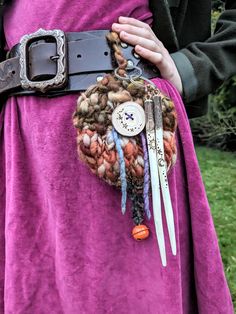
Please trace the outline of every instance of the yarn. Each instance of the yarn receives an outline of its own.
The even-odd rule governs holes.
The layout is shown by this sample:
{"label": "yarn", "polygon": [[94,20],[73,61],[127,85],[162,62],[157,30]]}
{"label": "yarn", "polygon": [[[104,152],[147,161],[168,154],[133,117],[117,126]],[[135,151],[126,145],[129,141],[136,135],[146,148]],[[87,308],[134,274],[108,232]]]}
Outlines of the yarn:
{"label": "yarn", "polygon": [[141,136],[142,143],[143,149],[144,167],[144,185],[143,190],[144,208],[148,219],[152,218],[151,217],[151,213],[149,207],[149,190],[150,182],[149,167],[148,156],[148,152],[146,142],[146,138],[142,131]]}
{"label": "yarn", "polygon": [[[77,138],[78,152],[80,156],[91,168],[94,173],[105,180],[110,184],[120,186],[118,154],[117,153],[114,140],[112,136],[112,129],[111,116],[114,108],[123,102],[124,96],[129,96],[129,100],[137,102],[137,98],[128,91],[124,89],[121,82],[108,75],[105,87],[102,82],[97,84],[93,88],[81,95],[78,99],[76,112],[74,113],[73,120],[74,125],[77,129],[78,134]],[[176,160],[176,150],[174,133],[176,128],[176,123],[172,122],[176,120],[176,114],[173,107],[171,108],[172,102],[163,95],[162,97],[163,123],[164,134],[163,138],[165,153],[165,158],[168,170],[173,166]],[[144,173],[144,167],[143,150],[140,144],[140,140],[139,135],[131,138],[125,137],[120,137],[121,145],[123,150],[125,163],[128,173],[142,180]],[[116,96],[116,101],[114,101],[113,94],[109,93],[114,87],[120,90],[119,94],[120,98]],[[141,102],[140,96],[138,97],[139,105]],[[128,89],[132,89],[131,85]]]}
{"label": "yarn", "polygon": [[[117,136],[117,133],[113,130],[112,121],[112,113],[117,106],[127,101],[135,102],[143,107],[146,90],[140,79],[139,86],[133,82],[126,80],[126,75],[127,61],[123,56],[119,44],[119,36],[112,32],[108,34],[108,39],[113,48],[115,60],[118,64],[118,68],[117,72],[120,77],[124,77],[124,80],[117,79],[114,75],[109,74],[96,84],[91,86],[83,93],[78,97],[76,110],[73,115],[73,123],[77,130],[77,148],[80,159],[88,165],[93,173],[107,182],[108,184],[116,186],[122,190],[122,212],[125,213],[126,194],[126,190],[133,202],[133,218],[136,224],[140,224],[143,220],[144,206],[146,215],[150,219],[151,216],[149,208],[149,173],[148,158],[146,142],[144,135],[139,135],[132,137]],[[158,90],[161,99],[161,103],[163,120],[163,137],[166,165],[168,172],[176,161],[176,155],[175,132],[177,125],[177,117],[173,101],[163,94]]]}
{"label": "yarn", "polygon": [[120,173],[121,185],[122,196],[121,205],[122,213],[124,214],[126,210],[127,190],[126,192],[127,188],[126,174],[125,165],[124,156],[120,141],[119,137],[117,133],[113,127],[112,132],[112,134],[115,142],[117,151],[119,156]]}

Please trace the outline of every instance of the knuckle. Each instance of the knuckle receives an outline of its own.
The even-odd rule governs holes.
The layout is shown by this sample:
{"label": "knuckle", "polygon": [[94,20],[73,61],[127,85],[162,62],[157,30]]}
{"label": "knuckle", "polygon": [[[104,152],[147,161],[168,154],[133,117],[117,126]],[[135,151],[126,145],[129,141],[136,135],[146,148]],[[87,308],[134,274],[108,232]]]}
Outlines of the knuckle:
{"label": "knuckle", "polygon": [[144,28],[148,30],[149,32],[151,30],[150,26],[146,23],[144,23]]}
{"label": "knuckle", "polygon": [[150,46],[151,50],[156,50],[157,46],[157,44],[152,40],[150,44]]}
{"label": "knuckle", "polygon": [[157,62],[158,64],[162,64],[164,61],[164,59],[162,55],[158,53],[156,56]]}
{"label": "knuckle", "polygon": [[129,18],[131,23],[135,23],[136,19],[129,17],[131,18]]}
{"label": "knuckle", "polygon": [[142,43],[142,38],[138,37],[137,36],[136,43],[137,45],[142,46],[143,46]]}
{"label": "knuckle", "polygon": [[149,30],[145,28],[143,29],[143,33],[145,37],[145,38],[150,39],[151,39],[151,34]]}
{"label": "knuckle", "polygon": [[132,27],[133,26],[127,25],[123,25],[123,29],[127,32],[131,32],[130,31]]}
{"label": "knuckle", "polygon": [[144,28],[140,31],[142,31],[142,34],[144,38],[147,38],[148,36],[148,30],[145,28]]}
{"label": "knuckle", "polygon": [[126,36],[126,32],[123,30],[122,30],[119,35],[121,38],[125,38]]}
{"label": "knuckle", "polygon": [[152,56],[153,58],[153,52],[147,49],[146,50],[146,55],[151,58]]}
{"label": "knuckle", "polygon": [[163,46],[164,53],[167,55],[169,55],[169,51]]}
{"label": "knuckle", "polygon": [[165,47],[162,42],[163,41],[158,40],[158,44],[161,48],[165,49]]}
{"label": "knuckle", "polygon": [[143,52],[143,57],[147,58],[145,59],[150,59],[152,56],[150,51],[148,50],[143,50],[142,54]]}

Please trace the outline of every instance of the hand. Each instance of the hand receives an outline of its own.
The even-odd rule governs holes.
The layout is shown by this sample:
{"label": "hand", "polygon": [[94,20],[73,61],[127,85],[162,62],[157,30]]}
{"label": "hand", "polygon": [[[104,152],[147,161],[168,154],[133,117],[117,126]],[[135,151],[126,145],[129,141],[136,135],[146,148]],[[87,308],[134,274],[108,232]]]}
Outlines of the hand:
{"label": "hand", "polygon": [[182,96],[183,89],[181,79],[175,64],[168,51],[164,46],[162,42],[158,39],[152,30],[149,25],[136,19],[127,17],[119,17],[118,23],[112,23],[112,30],[118,33],[122,41],[132,45],[135,47],[135,52],[145,59],[149,61],[155,65],[159,70],[161,74],[162,78],[169,80],[177,89]]}

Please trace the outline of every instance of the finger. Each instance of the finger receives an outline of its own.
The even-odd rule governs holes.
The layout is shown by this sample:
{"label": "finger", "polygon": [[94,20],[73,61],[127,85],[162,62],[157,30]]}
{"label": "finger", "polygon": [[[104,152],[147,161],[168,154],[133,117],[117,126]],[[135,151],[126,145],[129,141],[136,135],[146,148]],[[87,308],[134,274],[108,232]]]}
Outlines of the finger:
{"label": "finger", "polygon": [[122,32],[123,31],[130,34],[138,36],[144,38],[151,39],[155,40],[156,39],[150,31],[144,28],[139,28],[141,27],[134,26],[127,24],[123,24],[113,23],[112,26],[112,30],[118,33]]}
{"label": "finger", "polygon": [[135,18],[127,17],[120,16],[118,20],[120,24],[128,24],[141,28],[151,29],[148,24],[147,24],[136,19]]}
{"label": "finger", "polygon": [[157,43],[152,40],[147,39],[142,37],[130,34],[127,33],[122,31],[120,34],[120,39],[125,42],[133,46],[140,45],[140,46],[145,48],[154,52],[160,52],[160,48]]}
{"label": "finger", "polygon": [[139,45],[137,45],[136,47],[135,45],[135,50],[140,56],[149,61],[155,65],[160,69],[158,70],[162,70],[164,66],[164,62],[163,55],[159,52],[154,52]]}

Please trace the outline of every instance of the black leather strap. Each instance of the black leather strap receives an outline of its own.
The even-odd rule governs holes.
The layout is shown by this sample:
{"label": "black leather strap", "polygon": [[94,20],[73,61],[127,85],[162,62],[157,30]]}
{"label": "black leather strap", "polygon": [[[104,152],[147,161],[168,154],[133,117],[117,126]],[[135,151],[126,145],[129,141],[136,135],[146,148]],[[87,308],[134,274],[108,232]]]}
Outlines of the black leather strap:
{"label": "black leather strap", "polygon": [[[8,56],[8,59],[0,64],[0,93],[6,93],[10,95],[32,95],[34,94],[51,97],[71,92],[75,92],[85,90],[90,85],[96,83],[98,77],[104,76],[107,73],[112,72],[117,65],[113,62],[112,52],[107,42],[106,37],[108,30],[66,33],[67,44],[68,78],[67,84],[64,88],[48,91],[44,94],[37,91],[27,90],[23,90],[21,87],[20,75],[19,50],[20,46],[19,44],[13,47]],[[48,42],[47,38],[35,41],[29,46],[27,54],[28,78],[33,81],[52,79],[56,74],[57,69],[56,54],[56,42],[52,40]],[[153,66],[138,58],[134,53],[133,47],[125,44],[122,50],[124,55],[132,64],[141,68],[145,77],[152,78],[158,76],[158,72]]]}

